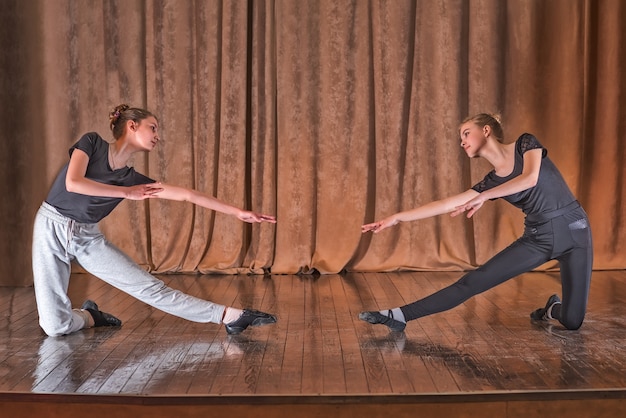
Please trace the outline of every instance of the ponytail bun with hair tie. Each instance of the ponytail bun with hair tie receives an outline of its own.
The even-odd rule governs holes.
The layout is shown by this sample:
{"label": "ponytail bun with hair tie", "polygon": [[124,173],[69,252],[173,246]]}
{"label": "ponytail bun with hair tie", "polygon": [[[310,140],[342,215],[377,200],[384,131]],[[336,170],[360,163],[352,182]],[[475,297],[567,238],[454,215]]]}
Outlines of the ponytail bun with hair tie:
{"label": "ponytail bun with hair tie", "polygon": [[121,114],[128,109],[129,109],[129,106],[125,104],[122,104],[117,106],[110,112],[109,117],[111,127],[113,127],[117,122]]}
{"label": "ponytail bun with hair tie", "polygon": [[150,116],[155,117],[152,113],[147,110],[130,106],[126,104],[120,104],[113,109],[109,114],[110,128],[115,139],[120,138],[124,133],[126,122],[130,120],[138,123],[142,120]]}
{"label": "ponytail bun with hair tie", "polygon": [[498,124],[502,125],[501,115],[497,113],[491,113],[489,114]]}

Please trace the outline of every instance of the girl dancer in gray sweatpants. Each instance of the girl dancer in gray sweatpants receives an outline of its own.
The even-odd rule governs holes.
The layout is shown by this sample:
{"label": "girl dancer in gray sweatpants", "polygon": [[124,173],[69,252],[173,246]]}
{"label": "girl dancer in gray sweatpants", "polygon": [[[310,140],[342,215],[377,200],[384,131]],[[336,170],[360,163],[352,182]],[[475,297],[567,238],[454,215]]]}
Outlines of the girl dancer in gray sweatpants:
{"label": "girl dancer in gray sweatpants", "polygon": [[196,322],[224,323],[228,334],[238,334],[250,326],[259,326],[276,322],[275,316],[255,310],[227,307],[197,298],[168,287],[160,280],[146,272],[107,240],[98,228],[98,222],[106,216],[125,198],[136,200],[156,198],[191,202],[202,207],[235,216],[245,222],[276,222],[275,217],[239,209],[197,191],[159,183],[137,172],[125,164],[133,153],[153,150],[159,141],[158,122],[155,116],[147,110],[130,107],[124,104],[116,107],[110,114],[110,125],[115,142],[110,144],[96,133],[86,133],[70,150],[70,161],[60,172],[35,219],[33,241],[33,262],[34,284],[40,325],[47,335],[60,336],[93,326],[119,326],[122,322],[113,315],[100,311],[96,303],[88,299],[79,309],[73,309],[67,293],[70,275],[70,263],[74,260],[90,273],[142,301],[165,312]]}
{"label": "girl dancer in gray sweatpants", "polygon": [[471,297],[551,260],[558,260],[560,265],[563,301],[556,295],[550,296],[545,306],[532,312],[531,318],[538,321],[557,320],[567,329],[576,330],[582,325],[585,315],[592,269],[593,253],[591,232],[586,214],[573,195],[556,167],[547,156],[547,152],[533,135],[523,134],[512,144],[502,144],[503,132],[498,116],[483,113],[466,119],[460,126],[461,145],[470,158],[483,157],[495,167],[482,181],[463,193],[394,215],[375,223],[363,225],[362,231],[377,233],[402,221],[416,220],[447,213],[455,216],[466,211],[469,218],[488,200],[503,198],[526,213],[524,235],[477,269],[466,274],[455,283],[429,296],[401,307],[381,311],[361,312],[359,318],[372,324],[384,324],[393,331],[403,331],[408,321],[456,307]]}

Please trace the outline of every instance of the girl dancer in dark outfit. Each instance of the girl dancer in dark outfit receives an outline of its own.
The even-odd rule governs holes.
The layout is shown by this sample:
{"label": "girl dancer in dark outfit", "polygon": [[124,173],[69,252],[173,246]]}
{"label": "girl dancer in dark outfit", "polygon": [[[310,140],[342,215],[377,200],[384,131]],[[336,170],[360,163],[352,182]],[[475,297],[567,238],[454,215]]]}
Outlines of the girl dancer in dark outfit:
{"label": "girl dancer in dark outfit", "polygon": [[403,331],[408,321],[450,309],[459,305],[469,298],[554,259],[559,261],[562,287],[562,302],[557,295],[550,296],[545,306],[530,313],[531,318],[538,321],[557,320],[567,329],[574,330],[581,326],[585,315],[592,268],[593,255],[591,234],[586,213],[575,199],[558,170],[547,156],[547,152],[533,135],[526,133],[510,144],[503,144],[503,131],[497,115],[479,114],[464,120],[460,127],[461,145],[470,158],[483,157],[495,167],[483,180],[465,192],[404,212],[397,213],[378,222],[363,225],[362,231],[377,233],[400,222],[412,221],[447,213],[455,216],[466,211],[468,218],[481,208],[485,201],[502,198],[521,209],[526,214],[524,235],[477,269],[466,274],[457,282],[429,296],[399,308],[361,313],[359,318],[372,324],[384,324],[393,331]]}
{"label": "girl dancer in dark outfit", "polygon": [[124,199],[141,200],[149,198],[157,198],[190,202],[199,206],[234,216],[245,222],[276,222],[274,217],[239,209],[197,191],[156,182],[125,165],[132,154],[152,150],[159,140],[157,119],[153,114],[143,109],[120,105],[110,113],[110,125],[115,142],[110,144],[96,133],[87,133],[69,150],[70,160],[55,180],[46,200],[38,211],[35,221],[33,243],[33,263],[34,285],[40,324],[45,333],[51,336],[60,336],[94,326],[120,326],[122,321],[112,315],[101,311],[93,301],[87,300],[80,309],[73,309],[67,293],[70,275],[70,261],[75,260],[90,273],[142,301],[168,313],[196,322],[224,323],[228,334],[238,334],[250,326],[258,326],[277,322],[273,315],[254,310],[242,310],[199,299],[168,287],[161,281],[149,274],[108,241],[99,230],[97,223],[106,216]]}

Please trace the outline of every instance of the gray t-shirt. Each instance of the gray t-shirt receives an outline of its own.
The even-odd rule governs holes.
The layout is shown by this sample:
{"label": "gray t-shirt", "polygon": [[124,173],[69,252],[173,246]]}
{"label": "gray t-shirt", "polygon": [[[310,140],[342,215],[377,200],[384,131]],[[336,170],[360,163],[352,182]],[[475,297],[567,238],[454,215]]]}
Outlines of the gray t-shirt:
{"label": "gray t-shirt", "polygon": [[514,168],[511,174],[505,177],[496,176],[494,169],[486,175],[482,180],[471,188],[480,193],[495,187],[508,181],[521,174],[523,167],[523,154],[527,151],[539,148],[543,150],[542,160],[537,184],[531,188],[502,198],[522,210],[525,215],[546,213],[566,206],[576,200],[558,169],[547,156],[547,151],[532,134],[524,133],[517,140],[515,146],[515,161]]}
{"label": "gray t-shirt", "polygon": [[[102,197],[79,194],[67,191],[65,183],[69,162],[62,169],[56,178],[48,195],[46,202],[55,207],[62,214],[80,223],[97,223],[109,214],[123,199],[121,198]],[[69,149],[70,158],[75,149],[79,149],[85,152],[89,157],[89,161],[85,177],[101,183],[120,186],[131,186],[142,184],[154,183],[154,180],[137,172],[132,168],[127,166],[117,170],[112,170],[108,162],[109,145],[98,133],[92,132],[82,136],[78,142]]]}

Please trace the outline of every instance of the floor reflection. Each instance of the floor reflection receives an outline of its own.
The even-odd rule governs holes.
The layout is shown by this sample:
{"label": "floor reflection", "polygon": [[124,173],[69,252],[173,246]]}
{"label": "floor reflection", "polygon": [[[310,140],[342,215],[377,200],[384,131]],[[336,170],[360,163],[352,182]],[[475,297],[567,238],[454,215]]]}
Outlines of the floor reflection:
{"label": "floor reflection", "polygon": [[[120,330],[102,328],[80,332],[60,338],[46,337],[42,338],[32,376],[31,391],[35,393],[123,393],[142,394],[151,393],[166,388],[174,375],[182,375],[197,376],[201,370],[211,367],[240,367],[255,368],[259,353],[261,356],[272,343],[265,340],[256,340],[252,337],[239,335],[220,338],[214,341],[201,341],[179,343],[168,341],[153,347],[147,347],[143,353],[135,353],[117,360],[112,353],[110,358],[98,358],[99,353],[109,353],[110,348],[99,350],[99,346],[105,343]],[[101,375],[96,370],[106,361],[117,364],[110,370],[108,375]],[[241,387],[240,392],[255,392],[255,381],[249,380],[246,387]]]}
{"label": "floor reflection", "polygon": [[415,357],[431,366],[432,370],[436,371],[438,367],[450,372],[454,375],[467,379],[482,380],[495,389],[503,389],[502,381],[514,379],[515,375],[504,369],[501,365],[494,362],[488,362],[469,351],[464,351],[441,344],[413,340],[408,338],[405,333],[390,332],[386,337],[373,337],[361,343],[361,349],[365,350],[373,348],[380,350],[383,354],[396,350],[405,355]]}

